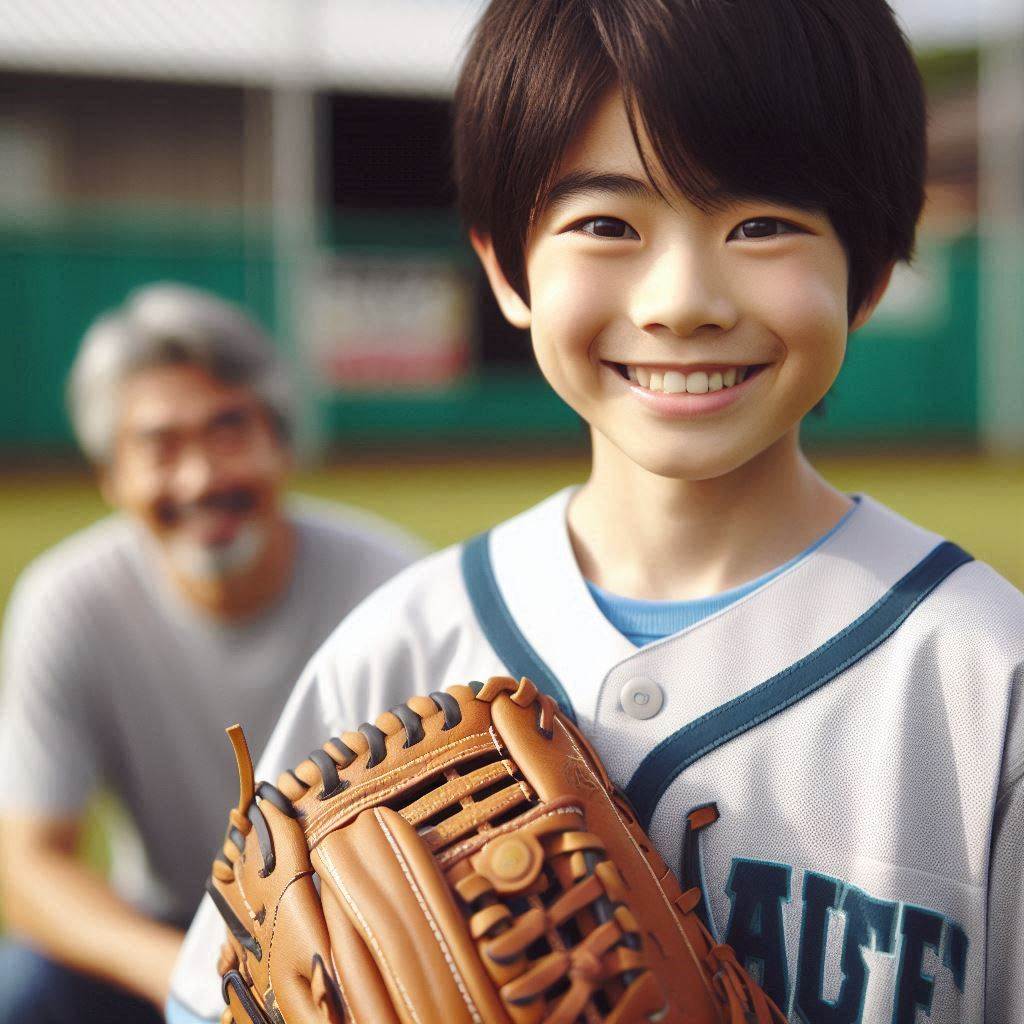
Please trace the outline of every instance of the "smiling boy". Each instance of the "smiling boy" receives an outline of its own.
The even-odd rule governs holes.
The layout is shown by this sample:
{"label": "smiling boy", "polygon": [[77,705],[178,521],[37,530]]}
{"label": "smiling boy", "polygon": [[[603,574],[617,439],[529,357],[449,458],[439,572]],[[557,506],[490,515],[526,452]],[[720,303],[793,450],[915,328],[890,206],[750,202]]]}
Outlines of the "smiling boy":
{"label": "smiling boy", "polygon": [[[294,692],[258,774],[272,779],[328,736],[416,693],[502,671],[529,675],[579,721],[669,863],[702,875],[710,923],[794,1021],[893,1024],[1024,1020],[1024,733],[1019,692],[1024,682],[1024,597],[989,567],[864,495],[834,490],[800,452],[799,423],[824,397],[842,366],[848,335],[871,316],[897,260],[910,258],[923,195],[924,118],[919,75],[889,8],[879,0],[493,0],[479,26],[456,93],[456,175],[469,232],[506,318],[530,331],[539,367],[553,389],[589,423],[594,458],[589,479],[473,540],[418,563],[366,600],[323,647]],[[220,1012],[213,966],[223,925],[207,904],[194,924],[176,973],[171,1021]],[[700,857],[687,839],[689,811],[715,801],[722,819],[700,834]]]}

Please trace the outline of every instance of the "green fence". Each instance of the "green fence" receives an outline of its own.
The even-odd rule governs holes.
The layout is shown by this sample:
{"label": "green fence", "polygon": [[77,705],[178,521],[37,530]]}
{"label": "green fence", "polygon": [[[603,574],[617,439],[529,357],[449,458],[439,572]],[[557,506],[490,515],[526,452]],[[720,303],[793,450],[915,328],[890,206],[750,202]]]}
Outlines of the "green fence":
{"label": "green fence", "polygon": [[246,302],[265,323],[274,324],[272,266],[267,243],[251,243],[236,221],[198,223],[170,216],[161,219],[149,213],[133,218],[120,213],[115,217],[83,216],[56,219],[47,223],[0,225],[0,304],[4,371],[0,376],[0,444],[6,451],[30,449],[61,450],[72,446],[70,427],[64,413],[64,381],[79,340],[91,321],[100,313],[119,304],[131,289],[155,280],[175,280],[206,287],[230,299]]}
{"label": "green fence", "polygon": [[[0,448],[9,454],[28,450],[60,452],[71,447],[70,429],[63,411],[63,381],[82,332],[97,314],[118,304],[130,289],[154,280],[171,279],[194,284],[247,304],[271,330],[275,325],[273,264],[267,232],[245,231],[238,218],[157,217],[150,210],[133,217],[120,212],[115,216],[65,216],[46,223],[0,225],[0,296],[5,366],[0,378]],[[924,243],[921,252],[930,287],[902,289],[903,305],[852,337],[846,364],[829,398],[825,417],[809,417],[805,434],[823,444],[860,440],[920,444],[937,437],[968,442],[976,435],[978,245],[972,236],[953,241]],[[318,400],[317,418],[329,440],[345,443],[485,439],[549,440],[577,435],[579,422],[532,370],[490,369],[484,365],[457,387],[439,393],[332,396]],[[438,251],[471,262],[450,215],[381,215],[354,217],[324,228],[324,235],[338,250]]]}

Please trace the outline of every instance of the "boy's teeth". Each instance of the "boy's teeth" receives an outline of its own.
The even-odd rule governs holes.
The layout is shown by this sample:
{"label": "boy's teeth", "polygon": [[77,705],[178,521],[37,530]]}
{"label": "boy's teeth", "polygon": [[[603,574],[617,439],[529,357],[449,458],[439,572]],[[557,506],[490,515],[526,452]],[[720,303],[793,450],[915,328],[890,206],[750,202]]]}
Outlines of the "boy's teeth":
{"label": "boy's teeth", "polygon": [[686,391],[686,377],[681,373],[677,371],[666,371],[663,376],[663,385],[662,390],[667,393],[682,393]]}
{"label": "boy's teeth", "polygon": [[702,371],[696,371],[686,375],[686,389],[688,394],[703,394],[708,392],[708,376],[706,372]]}
{"label": "boy's teeth", "polygon": [[709,374],[704,371],[695,371],[688,374],[673,370],[663,371],[650,369],[640,366],[625,365],[625,370],[629,380],[648,390],[671,394],[704,394],[731,387],[745,380],[750,367],[730,367],[723,371],[714,371]]}

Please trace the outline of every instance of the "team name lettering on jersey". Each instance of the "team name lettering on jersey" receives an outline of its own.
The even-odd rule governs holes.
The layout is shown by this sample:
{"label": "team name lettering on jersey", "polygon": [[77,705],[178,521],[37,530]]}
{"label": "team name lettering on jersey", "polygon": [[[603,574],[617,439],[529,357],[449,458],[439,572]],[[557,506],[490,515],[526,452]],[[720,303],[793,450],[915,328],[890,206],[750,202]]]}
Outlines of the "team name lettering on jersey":
{"label": "team name lettering on jersey", "polygon": [[[794,906],[792,895],[793,869],[790,865],[735,858],[725,887],[732,906],[723,939],[734,947],[739,957],[781,1008],[786,1008],[794,1024],[856,1024],[862,1020],[871,977],[871,959],[865,953],[890,957],[894,971],[885,983],[890,992],[893,1024],[916,1024],[919,1012],[929,1014],[938,985],[953,985],[962,994],[965,981],[968,938],[962,926],[942,914],[924,907],[878,899],[853,884],[811,871],[804,872],[801,900]],[[786,946],[786,919],[792,912],[800,915],[799,937],[795,960],[795,977],[791,977],[791,958]]]}

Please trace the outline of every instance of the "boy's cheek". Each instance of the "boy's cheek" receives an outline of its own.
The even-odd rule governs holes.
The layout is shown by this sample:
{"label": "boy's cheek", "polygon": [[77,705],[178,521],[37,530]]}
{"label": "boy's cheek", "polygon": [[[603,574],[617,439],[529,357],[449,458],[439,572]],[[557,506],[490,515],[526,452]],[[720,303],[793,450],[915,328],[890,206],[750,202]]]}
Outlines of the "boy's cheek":
{"label": "boy's cheek", "polygon": [[577,352],[588,347],[615,315],[608,288],[601,285],[601,276],[572,273],[546,279],[543,285],[535,290],[531,288],[532,329],[537,347],[553,346]]}
{"label": "boy's cheek", "polygon": [[770,281],[764,281],[759,288],[762,323],[778,337],[793,356],[800,354],[800,350],[809,349],[818,357],[823,356],[822,348],[844,347],[847,333],[846,289],[844,280],[837,282],[829,275],[813,275],[780,272]]}

